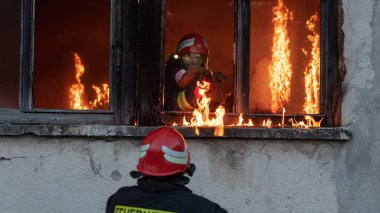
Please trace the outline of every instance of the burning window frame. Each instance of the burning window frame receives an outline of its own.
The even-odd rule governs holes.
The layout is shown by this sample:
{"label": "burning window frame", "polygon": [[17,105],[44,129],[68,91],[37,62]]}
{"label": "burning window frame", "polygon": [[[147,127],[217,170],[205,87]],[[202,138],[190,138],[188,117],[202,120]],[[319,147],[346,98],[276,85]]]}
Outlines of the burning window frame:
{"label": "burning window frame", "polygon": [[[165,9],[166,1],[163,0],[153,3],[143,0],[140,1],[141,33],[140,71],[141,75],[152,75],[152,71],[161,77],[158,79],[140,79],[139,83],[143,89],[144,86],[160,85],[158,91],[155,89],[148,91],[141,90],[141,102],[152,107],[148,110],[144,110],[145,106],[140,108],[140,123],[144,125],[159,125],[163,124],[170,125],[174,122],[182,125],[183,115],[190,121],[191,113],[177,112],[165,112],[163,108],[164,102],[163,87],[164,72],[165,38]],[[321,29],[320,34],[321,38],[320,45],[321,56],[320,60],[321,66],[321,113],[313,116],[317,122],[323,118],[322,123],[323,127],[336,127],[340,126],[341,103],[341,83],[344,77],[345,71],[343,56],[343,34],[341,30],[341,17],[342,11],[339,6],[340,0],[327,1],[329,0],[320,0],[320,25]],[[234,65],[234,82],[235,104],[233,113],[226,113],[224,119],[224,123],[239,123],[239,115],[243,116],[245,123],[249,119],[253,119],[260,123],[265,122],[269,117],[275,124],[281,123],[284,118],[283,114],[248,114],[249,81],[249,59],[250,44],[249,40],[250,36],[250,0],[235,0],[235,33],[234,38],[235,44]],[[286,120],[293,119],[293,122],[303,120],[306,114],[295,114],[293,115],[285,115]],[[157,20],[153,23],[147,23],[151,19]],[[149,47],[154,47],[148,54]],[[149,32],[150,36],[143,36]]]}
{"label": "burning window frame", "polygon": [[[110,87],[111,111],[39,110],[33,109],[33,77],[34,19],[34,0],[21,0],[21,35],[20,80],[20,109],[0,109],[0,122],[18,123],[77,124],[99,123],[104,124],[119,124],[148,126],[165,124],[167,121],[180,123],[186,113],[169,113],[163,111],[163,94],[165,46],[165,0],[129,0],[123,1],[111,0],[111,56]],[[343,18],[343,13],[341,0],[321,0],[321,29],[322,91],[322,105],[325,127],[340,127],[341,99],[341,83],[346,73],[343,56],[343,34],[342,30]],[[249,34],[250,0],[236,0],[234,5],[235,9],[235,36],[234,75],[235,108],[233,113],[227,113],[224,120],[225,123],[240,123],[239,117],[241,114],[247,123],[249,116],[247,112],[249,82],[246,77],[249,73]],[[275,123],[281,122],[282,115],[250,115],[265,122],[265,118],[271,117]]]}
{"label": "burning window frame", "polygon": [[33,107],[33,84],[35,23],[35,8],[35,0],[20,0],[21,18],[20,71],[19,109],[0,109],[0,113],[1,117],[0,122],[17,123],[63,124],[90,124],[94,123],[107,124],[121,124],[125,123],[132,124],[135,112],[134,99],[136,93],[135,86],[136,55],[137,17],[137,1],[128,1],[108,0],[111,8],[110,15],[110,64],[109,75],[110,91],[109,95],[110,103],[110,110],[83,110],[61,109],[37,109]]}

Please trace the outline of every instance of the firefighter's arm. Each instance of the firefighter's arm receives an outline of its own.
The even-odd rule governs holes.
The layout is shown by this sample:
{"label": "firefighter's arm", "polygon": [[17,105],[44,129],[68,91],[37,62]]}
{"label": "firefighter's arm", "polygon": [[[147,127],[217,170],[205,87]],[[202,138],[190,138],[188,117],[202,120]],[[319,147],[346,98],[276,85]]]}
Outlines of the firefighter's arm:
{"label": "firefighter's arm", "polygon": [[201,73],[203,72],[203,68],[199,66],[189,66],[188,70],[187,71],[183,76],[182,78],[177,84],[179,87],[184,88],[191,84],[196,77]]}
{"label": "firefighter's arm", "polygon": [[223,85],[223,81],[224,82],[226,78],[223,73],[219,72],[215,72],[217,73],[212,73],[211,77],[212,89],[208,92],[207,96],[211,98],[212,100],[212,101],[221,103],[224,102],[225,96],[226,94],[225,89]]}

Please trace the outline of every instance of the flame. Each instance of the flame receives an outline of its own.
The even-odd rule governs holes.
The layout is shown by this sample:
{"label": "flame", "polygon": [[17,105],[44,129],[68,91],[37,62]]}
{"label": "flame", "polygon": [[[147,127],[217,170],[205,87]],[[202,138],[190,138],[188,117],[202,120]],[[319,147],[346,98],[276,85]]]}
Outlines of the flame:
{"label": "flame", "polygon": [[278,112],[283,106],[287,104],[290,98],[290,94],[291,88],[290,88],[292,73],[292,67],[290,61],[290,54],[289,39],[287,30],[287,26],[288,20],[292,20],[292,14],[289,10],[284,4],[283,0],[278,0],[278,5],[272,9],[274,17],[272,21],[274,24],[274,31],[272,51],[272,61],[269,66],[270,78],[270,87],[272,98],[271,109],[272,113]]}
{"label": "flame", "polygon": [[199,130],[197,125],[195,128],[195,132],[198,137],[199,135]]}
{"label": "flame", "polygon": [[96,98],[88,103],[84,99],[86,95],[85,92],[85,86],[81,83],[81,78],[85,72],[85,67],[80,57],[77,53],[74,53],[75,72],[76,82],[75,84],[72,84],[69,90],[70,108],[73,109],[100,109],[98,108],[107,109],[109,106],[109,88],[108,84],[102,84],[102,88],[92,85],[92,87],[96,93]]}
{"label": "flame", "polygon": [[200,100],[197,99],[198,108],[194,109],[192,117],[189,123],[184,115],[183,120],[182,126],[196,126],[195,131],[196,135],[199,135],[199,131],[198,127],[203,126],[209,126],[216,127],[214,131],[215,136],[224,136],[224,124],[223,120],[225,112],[224,106],[220,106],[216,109],[215,114],[216,117],[210,120],[209,115],[209,107],[211,99],[206,96],[206,94],[209,90],[211,85],[209,82],[204,81],[200,82],[197,82],[197,86],[200,92],[198,92],[201,96]]}
{"label": "flame", "polygon": [[191,123],[187,122],[185,116],[183,118],[183,124],[181,125],[185,126],[189,126],[190,124]]}
{"label": "flame", "polygon": [[214,135],[217,136],[223,136],[224,134],[224,123],[223,119],[224,117],[225,111],[224,107],[220,106],[216,109],[215,113],[216,117],[216,118],[212,120],[213,125],[217,127],[215,128],[214,132]]}
{"label": "flame", "polygon": [[307,126],[310,127],[321,127],[321,125],[323,118],[319,121],[316,121],[313,117],[309,116],[305,116]]}
{"label": "flame", "polygon": [[316,31],[319,21],[317,13],[315,13],[306,23],[306,28],[310,31],[310,35],[308,35],[308,40],[312,43],[311,57],[309,63],[306,68],[304,72],[305,76],[305,90],[306,94],[305,101],[303,106],[304,110],[307,114],[320,114],[320,98],[319,94],[320,90],[320,36]]}
{"label": "flame", "polygon": [[98,87],[94,85],[92,85],[92,87],[95,91],[97,95],[97,97],[92,101],[90,101],[90,105],[91,105],[93,109],[98,108],[103,108],[108,107],[109,103],[109,89],[108,84],[102,84],[102,88]]}
{"label": "flame", "polygon": [[[277,0],[278,4],[272,8],[274,29],[272,52],[272,60],[268,67],[270,76],[270,81],[269,85],[271,92],[271,113],[280,113],[282,108],[282,121],[274,124],[270,118],[264,120],[258,126],[270,128],[275,127],[284,127],[290,124],[292,127],[301,128],[321,127],[322,119],[318,121],[311,116],[304,116],[303,120],[299,121],[295,119],[291,118],[286,122],[285,117],[286,111],[285,107],[290,100],[292,73],[292,66],[290,62],[290,41],[287,29],[287,23],[293,19],[292,12],[286,7],[283,0]],[[304,48],[301,49],[302,52],[309,60],[304,72],[305,88],[305,101],[303,107],[304,112],[308,114],[320,114],[320,35],[317,33],[319,21],[318,14],[316,13],[306,21],[306,26],[310,33],[307,38],[311,43],[311,51]],[[215,113],[217,118],[209,119],[209,107],[211,99],[205,96],[211,87],[211,83],[203,81],[197,84],[201,98],[197,100],[198,108],[194,110],[190,122],[187,122],[185,116],[183,118],[183,126],[195,126],[195,133],[199,136],[199,131],[198,127],[203,126],[211,126],[216,127],[214,131],[214,135],[219,136],[224,136],[224,125],[223,118],[226,110],[220,105]],[[238,118],[238,122],[228,126],[254,126],[253,120],[249,119],[245,124],[242,112]]]}
{"label": "flame", "polygon": [[264,120],[262,126],[265,127],[271,128],[272,123],[271,119],[266,119],[268,120]]}
{"label": "flame", "polygon": [[239,121],[237,125],[238,126],[242,126],[244,120],[242,116],[242,112],[239,116]]}
{"label": "flame", "polygon": [[245,124],[245,126],[254,126],[252,119],[248,119],[248,123]]}
{"label": "flame", "polygon": [[[294,118],[295,119],[290,118],[289,121],[291,123],[292,127],[303,128],[317,127],[321,127],[321,125],[323,118],[319,121],[317,121],[311,116],[304,116],[305,120],[305,121],[301,121],[299,122]],[[306,121],[306,123],[304,122]]]}
{"label": "flame", "polygon": [[85,68],[81,60],[81,59],[77,53],[74,53],[75,70],[76,74],[75,75],[76,79],[76,83],[72,85],[71,86],[69,90],[70,92],[70,107],[73,109],[87,109],[87,107],[83,102],[84,90],[84,86],[81,82],[81,78],[85,71]]}

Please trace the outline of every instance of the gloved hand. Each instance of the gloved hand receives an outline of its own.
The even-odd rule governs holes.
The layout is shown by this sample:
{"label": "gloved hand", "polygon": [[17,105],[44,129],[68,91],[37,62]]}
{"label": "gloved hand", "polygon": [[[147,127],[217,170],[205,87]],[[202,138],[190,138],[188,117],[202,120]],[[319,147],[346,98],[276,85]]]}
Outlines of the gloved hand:
{"label": "gloved hand", "polygon": [[223,83],[226,78],[226,77],[223,73],[218,71],[219,72],[216,72],[214,73],[214,77],[218,82]]}
{"label": "gloved hand", "polygon": [[221,104],[223,104],[225,100],[226,93],[223,83],[225,79],[226,78],[224,74],[220,72],[215,72],[212,77],[211,79],[212,87],[208,94],[207,93],[207,97],[211,98],[212,103],[213,102],[217,102]]}

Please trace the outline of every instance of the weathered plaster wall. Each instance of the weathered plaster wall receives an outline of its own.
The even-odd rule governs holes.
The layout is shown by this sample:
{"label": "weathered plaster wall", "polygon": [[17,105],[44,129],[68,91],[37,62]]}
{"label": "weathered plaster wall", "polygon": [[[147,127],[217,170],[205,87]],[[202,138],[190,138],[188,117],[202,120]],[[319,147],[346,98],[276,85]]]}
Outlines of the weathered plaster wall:
{"label": "weathered plaster wall", "polygon": [[[338,208],[334,174],[335,160],[341,149],[342,143],[281,141],[274,142],[246,140],[242,141],[226,140],[189,140],[189,145],[197,170],[189,186],[197,193],[216,201],[231,212],[336,212]],[[118,188],[135,182],[128,174],[134,168],[138,155],[138,139],[132,140],[105,141],[94,139],[72,138],[49,138],[30,136],[20,137],[0,137],[0,144],[0,184],[0,212],[103,212],[108,197]]]}
{"label": "weathered plaster wall", "polygon": [[344,83],[343,116],[343,121],[344,125],[352,127],[353,135],[353,139],[346,144],[339,158],[337,166],[337,183],[339,206],[340,212],[378,212],[380,208],[380,113],[380,12],[380,4],[379,0],[343,0],[345,16],[343,31],[345,31],[345,56],[347,68],[347,75]]}

